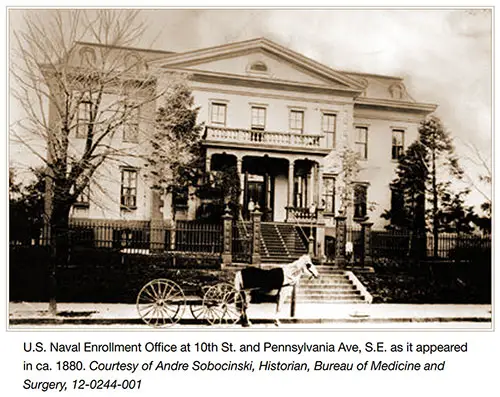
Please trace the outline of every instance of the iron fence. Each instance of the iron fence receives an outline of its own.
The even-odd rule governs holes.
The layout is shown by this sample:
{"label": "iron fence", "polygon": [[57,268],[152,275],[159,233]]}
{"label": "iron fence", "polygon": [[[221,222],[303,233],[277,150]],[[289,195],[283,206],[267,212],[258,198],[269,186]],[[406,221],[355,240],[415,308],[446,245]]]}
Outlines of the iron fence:
{"label": "iron fence", "polygon": [[[223,232],[221,223],[215,224],[196,221],[178,221],[172,226],[166,225],[161,222],[157,224],[146,221],[116,221],[94,220],[71,220],[67,231],[68,237],[68,245],[70,249],[88,248],[103,249],[109,249],[123,253],[142,254],[168,252],[221,253],[222,249]],[[9,241],[11,246],[47,246],[50,242],[48,230],[44,229],[41,234],[29,239]]]}
{"label": "iron fence", "polygon": [[437,241],[437,256],[434,255],[434,247],[435,241],[433,235],[429,233],[425,234],[418,234],[411,231],[387,230],[371,230],[371,254],[373,258],[384,258],[398,260],[410,258],[418,260],[426,259],[447,260],[472,260],[479,254],[487,254],[491,249],[491,235],[486,235],[463,234],[453,233],[439,233]]}

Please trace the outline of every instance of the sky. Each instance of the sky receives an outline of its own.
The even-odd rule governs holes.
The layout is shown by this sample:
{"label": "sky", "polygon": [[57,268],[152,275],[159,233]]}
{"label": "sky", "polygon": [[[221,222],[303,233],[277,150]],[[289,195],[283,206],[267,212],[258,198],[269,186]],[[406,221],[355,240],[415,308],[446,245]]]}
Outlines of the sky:
{"label": "sky", "polygon": [[[419,102],[438,104],[436,113],[453,136],[459,156],[464,164],[468,163],[468,157],[476,157],[469,147],[472,143],[486,161],[491,162],[492,140],[492,10],[472,9],[318,9],[314,10],[296,9],[174,9],[145,9],[142,16],[147,20],[149,28],[137,45],[141,47],[180,52],[260,37],[265,37],[335,69],[398,76],[403,78],[410,95]],[[11,27],[16,28],[21,11],[14,11]]]}

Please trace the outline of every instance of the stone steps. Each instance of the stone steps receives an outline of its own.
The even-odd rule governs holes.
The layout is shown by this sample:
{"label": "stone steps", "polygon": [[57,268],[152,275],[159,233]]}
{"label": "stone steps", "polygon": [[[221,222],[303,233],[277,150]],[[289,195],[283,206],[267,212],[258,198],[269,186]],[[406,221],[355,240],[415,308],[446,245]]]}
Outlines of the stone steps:
{"label": "stone steps", "polygon": [[[320,276],[317,280],[304,277],[299,284],[296,290],[295,298],[297,303],[366,303],[365,295],[359,290],[347,272],[339,269],[319,267]],[[291,296],[288,296],[284,302],[291,302]]]}

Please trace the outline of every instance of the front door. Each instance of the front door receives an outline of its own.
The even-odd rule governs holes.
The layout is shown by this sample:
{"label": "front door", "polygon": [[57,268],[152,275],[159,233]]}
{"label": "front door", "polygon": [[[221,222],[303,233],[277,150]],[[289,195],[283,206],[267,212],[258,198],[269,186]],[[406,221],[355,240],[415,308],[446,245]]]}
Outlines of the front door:
{"label": "front door", "polygon": [[248,214],[249,203],[252,202],[255,207],[258,203],[259,209],[263,214],[262,219],[264,221],[272,221],[273,219],[274,186],[274,181],[272,177],[268,175],[252,175],[250,174],[246,176],[245,193],[245,212]]}

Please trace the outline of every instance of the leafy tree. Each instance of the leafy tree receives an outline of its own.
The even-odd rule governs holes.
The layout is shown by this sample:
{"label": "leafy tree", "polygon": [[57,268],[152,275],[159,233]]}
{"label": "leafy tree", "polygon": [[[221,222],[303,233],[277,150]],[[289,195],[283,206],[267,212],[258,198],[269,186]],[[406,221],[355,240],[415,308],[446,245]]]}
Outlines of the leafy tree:
{"label": "leafy tree", "polygon": [[223,164],[216,170],[205,175],[197,189],[197,196],[209,202],[207,202],[199,208],[198,218],[206,220],[219,221],[228,207],[233,217],[237,219],[241,210],[239,200],[241,192],[240,178],[237,171],[237,166],[230,164]]}
{"label": "leafy tree", "polygon": [[418,141],[411,144],[401,158],[399,159],[396,171],[397,176],[392,185],[393,205],[390,210],[385,212],[382,217],[391,221],[391,227],[396,228],[405,229],[409,228],[417,234],[425,233],[425,211],[426,189],[426,181],[429,175],[427,166],[428,156],[425,148]]}
{"label": "leafy tree", "polygon": [[359,155],[354,151],[348,147],[345,147],[340,154],[340,166],[339,179],[340,183],[338,187],[340,200],[339,212],[345,215],[347,215],[352,208],[354,203],[354,194],[355,184],[360,170],[359,159]]}
{"label": "leafy tree", "polygon": [[[438,257],[438,243],[440,227],[444,226],[443,222],[451,219],[440,216],[440,204],[445,201],[450,201],[449,185],[449,175],[460,179],[464,173],[458,164],[458,160],[454,152],[454,148],[450,134],[445,130],[441,120],[436,117],[432,116],[421,122],[419,129],[419,142],[426,150],[430,159],[425,163],[428,168],[430,180],[427,184],[429,199],[431,205],[429,217],[434,241],[434,256]],[[448,175],[442,171],[448,169]],[[460,201],[455,201],[455,205],[459,205]],[[453,212],[457,214],[457,207]]]}
{"label": "leafy tree", "polygon": [[158,110],[156,116],[156,127],[148,142],[152,151],[145,156],[145,166],[148,170],[147,175],[156,194],[171,193],[175,196],[185,194],[190,186],[196,186],[203,177],[204,163],[202,153],[201,137],[202,125],[197,123],[199,108],[194,106],[194,99],[185,78],[172,75],[162,100],[164,104]]}
{"label": "leafy tree", "polygon": [[466,232],[472,231],[471,223],[474,218],[472,207],[466,207],[464,200],[469,191],[454,192],[451,178],[459,180],[463,177],[463,170],[459,166],[450,134],[445,130],[440,120],[432,116],[420,123],[418,140],[408,147],[403,156],[399,159],[396,171],[397,176],[392,185],[393,189],[402,195],[401,206],[385,212],[382,217],[390,220],[393,227],[408,228],[412,231],[422,234],[428,226],[433,233],[434,247],[434,256],[437,256],[439,232],[445,231]]}
{"label": "leafy tree", "polygon": [[9,168],[9,237],[11,242],[30,245],[32,240],[39,240],[42,235],[42,231],[44,224],[44,204],[45,182],[44,173],[42,169],[34,169],[33,172],[35,178],[26,185],[16,181],[15,170]]}
{"label": "leafy tree", "polygon": [[472,206],[465,206],[465,197],[471,192],[467,189],[454,193],[446,189],[440,198],[440,207],[438,211],[438,216],[440,228],[439,231],[458,233],[471,233],[474,229],[473,225],[477,217]]}

